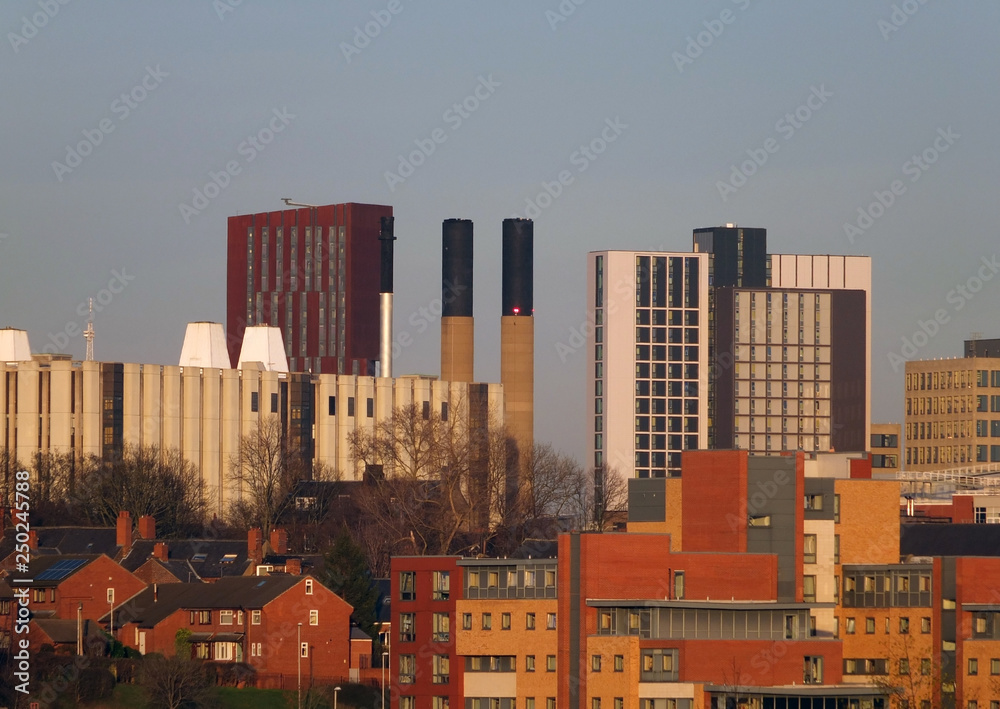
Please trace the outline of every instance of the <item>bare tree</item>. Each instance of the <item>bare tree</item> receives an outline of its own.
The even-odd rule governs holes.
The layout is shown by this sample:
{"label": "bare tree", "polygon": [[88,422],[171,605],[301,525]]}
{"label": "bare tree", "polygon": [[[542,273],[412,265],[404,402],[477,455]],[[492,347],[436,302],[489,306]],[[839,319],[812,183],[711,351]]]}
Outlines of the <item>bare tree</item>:
{"label": "bare tree", "polygon": [[139,682],[148,697],[147,706],[156,709],[192,709],[211,706],[215,703],[214,690],[207,674],[205,664],[196,660],[175,656],[167,657],[152,655],[144,659],[141,666]]}
{"label": "bare tree", "polygon": [[195,467],[176,449],[163,450],[155,446],[126,445],[120,456],[109,459],[87,458],[77,470],[77,478],[71,500],[72,504],[79,505],[87,519],[93,523],[114,525],[120,511],[128,511],[136,518],[146,515],[156,518],[158,532],[165,537],[187,536],[202,527],[206,509],[202,491],[201,478]]}
{"label": "bare tree", "polygon": [[237,498],[229,511],[236,523],[247,528],[260,527],[266,539],[280,517],[293,502],[290,495],[296,481],[307,476],[300,462],[286,450],[283,428],[277,416],[268,416],[260,419],[252,431],[241,438],[238,450],[230,459],[229,478],[238,488]]}
{"label": "bare tree", "polygon": [[627,480],[614,468],[601,466],[587,470],[577,467],[573,496],[571,500],[571,513],[575,520],[575,528],[602,531],[613,529],[616,523],[622,519],[627,509]]}
{"label": "bare tree", "polygon": [[479,508],[470,498],[470,492],[476,488],[472,480],[475,458],[469,428],[459,406],[452,406],[453,412],[446,421],[436,412],[412,404],[395,410],[391,417],[378,422],[372,431],[360,429],[351,434],[349,442],[354,460],[365,467],[368,484],[360,498],[361,509],[388,535],[388,542],[393,549],[415,554],[451,553],[460,549],[459,536],[471,528]]}

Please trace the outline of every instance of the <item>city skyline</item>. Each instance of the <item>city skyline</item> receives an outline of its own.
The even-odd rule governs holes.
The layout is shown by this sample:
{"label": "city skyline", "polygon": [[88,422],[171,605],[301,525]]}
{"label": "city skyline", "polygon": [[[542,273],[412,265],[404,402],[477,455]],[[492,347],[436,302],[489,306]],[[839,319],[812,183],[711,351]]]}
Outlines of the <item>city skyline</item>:
{"label": "city skyline", "polygon": [[991,81],[1000,60],[991,32],[1000,18],[998,7],[881,2],[862,9],[836,6],[777,8],[747,0],[627,8],[599,1],[469,6],[396,0],[332,7],[313,2],[293,9],[225,1],[145,7],[16,1],[1,8],[6,95],[24,97],[0,107],[7,130],[0,196],[0,325],[27,329],[33,348],[84,356],[88,299],[94,298],[97,360],[176,364],[186,322],[225,319],[226,222],[229,216],[280,210],[282,196],[310,204],[354,202],[391,205],[396,219],[396,373],[438,373],[440,366],[440,227],[445,218],[467,218],[476,223],[476,380],[499,382],[501,220],[515,215],[535,219],[536,438],[586,460],[586,253],[596,250],[687,251],[692,230],[731,223],[767,229],[772,252],[872,256],[872,421],[903,421],[903,360],[961,356],[961,342],[976,330],[990,338],[998,258],[991,239],[1000,210],[990,193],[1000,152],[991,121],[999,106]]}

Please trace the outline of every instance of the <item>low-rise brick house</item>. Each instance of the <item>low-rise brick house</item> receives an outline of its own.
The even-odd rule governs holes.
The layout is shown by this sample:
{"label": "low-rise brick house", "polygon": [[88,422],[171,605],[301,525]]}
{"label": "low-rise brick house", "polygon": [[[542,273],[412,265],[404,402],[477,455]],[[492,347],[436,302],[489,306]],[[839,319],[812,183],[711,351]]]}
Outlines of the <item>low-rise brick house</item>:
{"label": "low-rise brick house", "polygon": [[144,654],[152,652],[174,654],[179,631],[187,631],[193,657],[224,662],[243,662],[252,665],[260,682],[275,676],[295,676],[301,663],[303,682],[314,683],[347,680],[351,670],[350,625],[351,606],[311,576],[270,575],[222,578],[212,584],[153,584],[116,613],[116,626],[121,625],[120,640]]}
{"label": "low-rise brick house", "polygon": [[145,583],[104,554],[87,555],[56,555],[36,557],[31,561],[27,573],[20,573],[16,576],[23,580],[16,586],[29,589],[29,601],[32,617],[41,618],[77,619],[80,609],[84,620],[96,620],[108,614],[111,609],[125,602],[143,590]]}

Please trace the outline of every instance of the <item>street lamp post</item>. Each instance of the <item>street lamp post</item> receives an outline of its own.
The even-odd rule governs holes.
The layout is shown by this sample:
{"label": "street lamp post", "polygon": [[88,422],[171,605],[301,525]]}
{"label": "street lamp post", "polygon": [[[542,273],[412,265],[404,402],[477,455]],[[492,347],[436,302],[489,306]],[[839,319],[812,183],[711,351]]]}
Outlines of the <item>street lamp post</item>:
{"label": "street lamp post", "polygon": [[382,709],[385,709],[385,671],[387,662],[388,652],[383,650],[382,655],[382,680],[381,678],[382,690],[381,692],[382,696]]}
{"label": "street lamp post", "polygon": [[297,629],[297,646],[296,650],[297,654],[297,701],[298,709],[301,709],[302,704],[301,679],[301,660],[302,656],[301,649],[301,637],[302,623],[299,621]]}
{"label": "street lamp post", "polygon": [[335,686],[333,690],[333,709],[337,709],[337,704],[338,694],[341,689],[341,686]]}

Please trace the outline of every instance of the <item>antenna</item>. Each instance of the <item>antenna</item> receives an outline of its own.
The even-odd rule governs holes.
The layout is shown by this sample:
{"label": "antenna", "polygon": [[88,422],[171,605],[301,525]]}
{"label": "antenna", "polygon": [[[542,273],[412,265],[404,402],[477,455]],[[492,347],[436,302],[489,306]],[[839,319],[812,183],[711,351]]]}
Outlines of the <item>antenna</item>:
{"label": "antenna", "polygon": [[318,205],[307,204],[303,203],[299,203],[292,200],[292,198],[282,197],[284,198],[280,198],[287,206],[294,207],[303,207],[316,208]]}
{"label": "antenna", "polygon": [[89,319],[88,324],[83,334],[87,343],[86,348],[86,354],[85,361],[94,361],[94,343],[95,331],[93,325],[93,298],[89,298]]}

